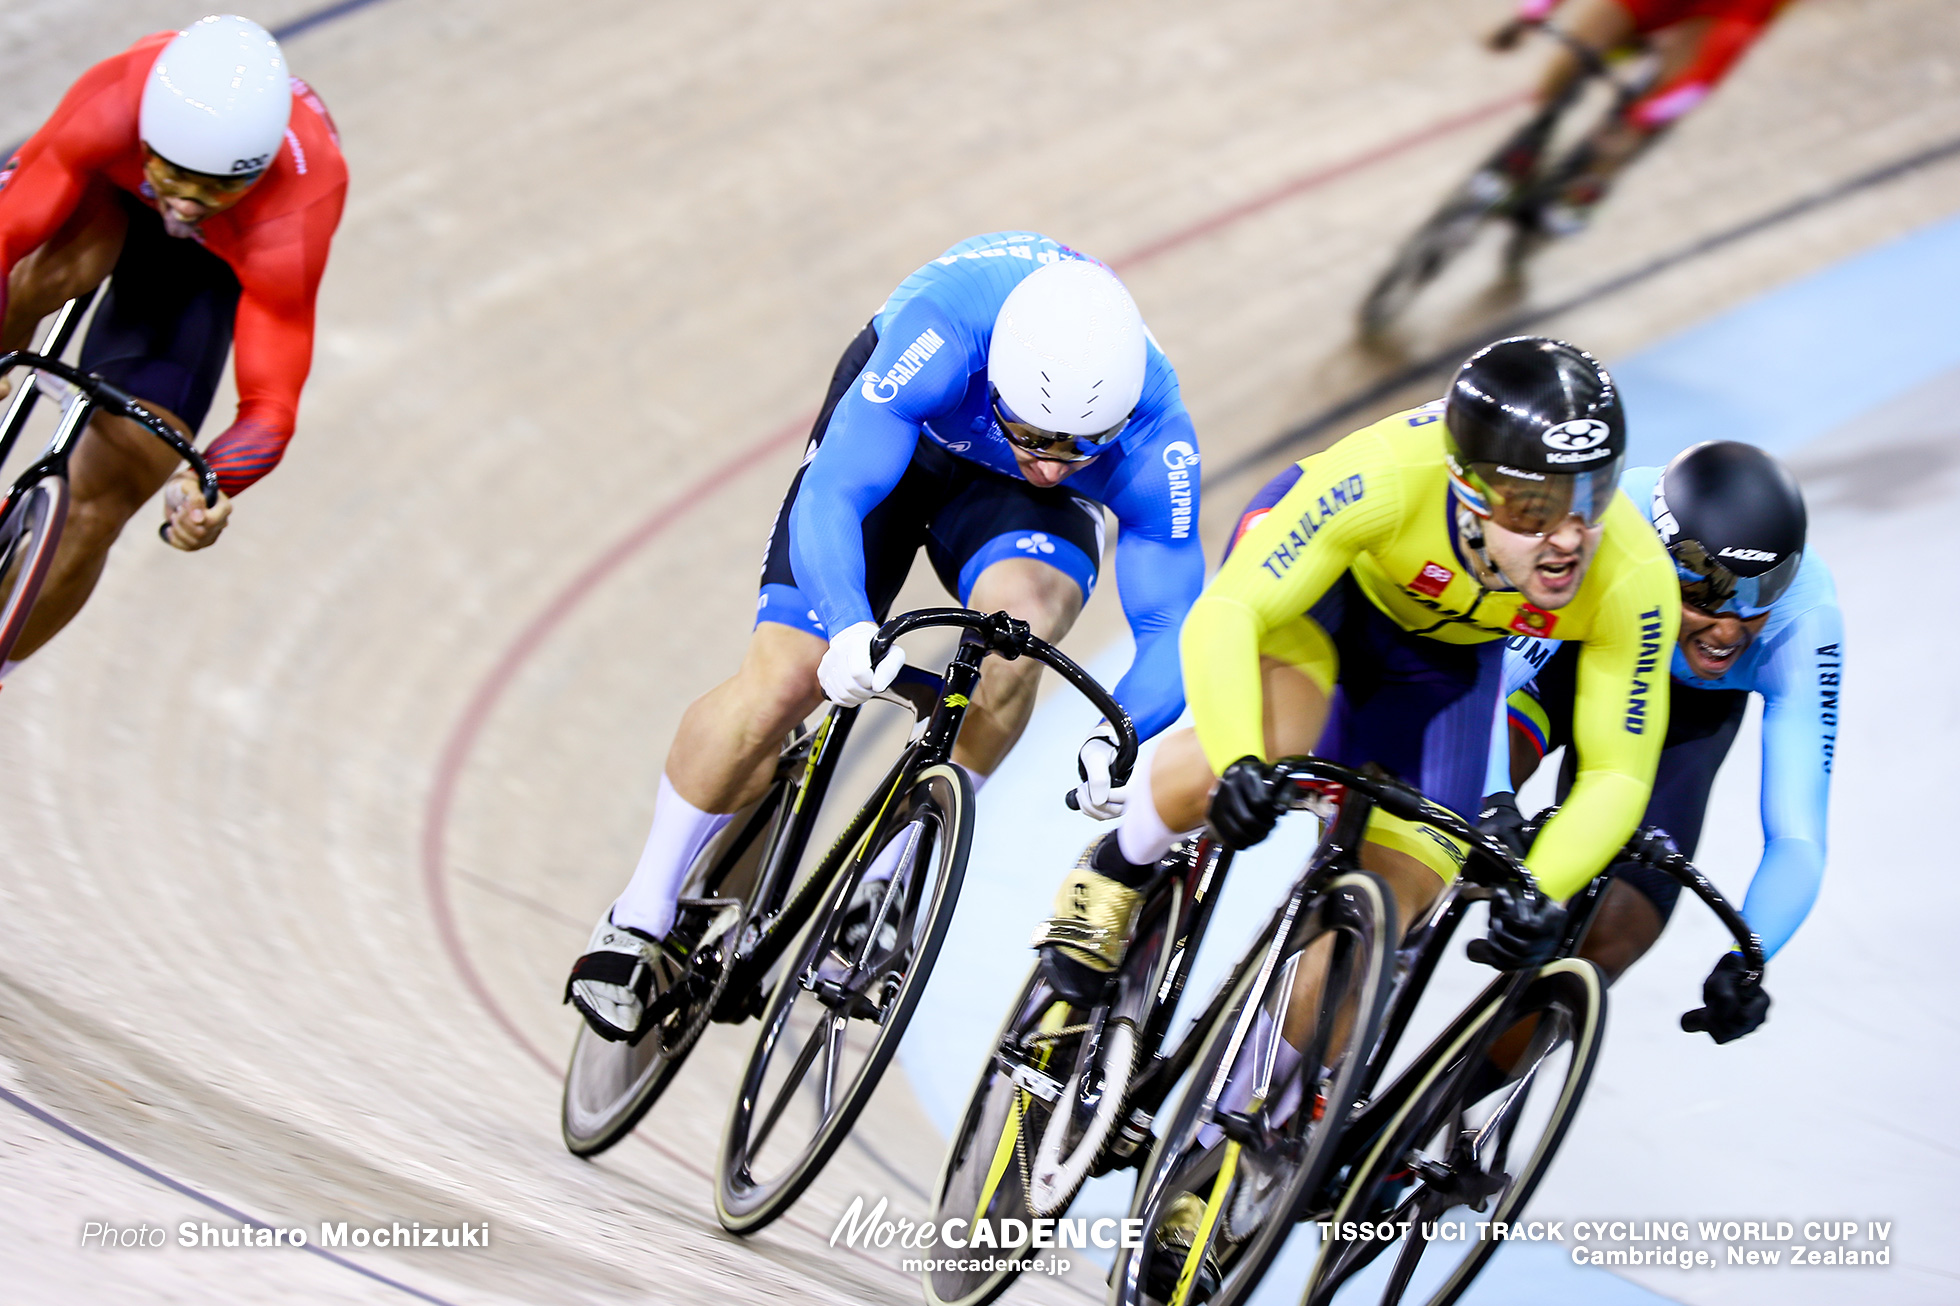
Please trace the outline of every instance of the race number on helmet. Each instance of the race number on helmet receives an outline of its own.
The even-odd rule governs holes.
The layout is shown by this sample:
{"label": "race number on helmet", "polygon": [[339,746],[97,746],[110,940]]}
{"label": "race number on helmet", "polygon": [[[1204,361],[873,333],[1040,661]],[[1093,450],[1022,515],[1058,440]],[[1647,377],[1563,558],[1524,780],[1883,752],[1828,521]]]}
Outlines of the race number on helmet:
{"label": "race number on helmet", "polygon": [[276,40],[260,25],[235,15],[215,15],[201,19],[178,34],[159,54],[144,85],[139,118],[139,136],[159,157],[183,170],[220,177],[252,176],[264,170],[276,154],[287,127],[291,102],[290,76]]}
{"label": "race number on helmet", "polygon": [[1069,259],[1039,267],[1013,288],[998,312],[989,348],[988,371],[998,416],[1009,439],[1029,450],[1069,461],[1092,455],[1119,435],[1140,399],[1146,370],[1146,336],[1140,315],[1126,288],[1108,268],[1087,260]]}

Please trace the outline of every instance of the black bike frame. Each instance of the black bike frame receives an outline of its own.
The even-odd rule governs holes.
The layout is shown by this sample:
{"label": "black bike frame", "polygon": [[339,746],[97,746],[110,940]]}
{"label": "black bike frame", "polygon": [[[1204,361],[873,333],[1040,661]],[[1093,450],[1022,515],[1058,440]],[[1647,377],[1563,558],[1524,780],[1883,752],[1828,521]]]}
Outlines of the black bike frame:
{"label": "black bike frame", "polygon": [[[792,880],[858,709],[833,709],[813,734],[805,763],[805,778],[789,811],[780,814],[749,909],[749,921],[736,948],[729,983],[715,1014],[719,1020],[740,1021],[752,1014],[766,974],[809,919],[847,857],[920,771],[949,762],[987,654],[1032,657],[1048,666],[1101,709],[1118,733],[1119,743],[1111,774],[1120,785],[1136,764],[1137,740],[1128,713],[1086,672],[1007,613],[983,614],[964,608],[919,609],[886,622],[873,644],[872,661],[877,664],[900,636],[926,627],[955,626],[967,631],[943,677],[907,668],[887,692],[910,706],[922,726],[815,868],[791,893]],[[739,838],[708,877],[709,892],[720,887],[742,859],[749,840]],[[745,834],[777,816],[759,808]]]}

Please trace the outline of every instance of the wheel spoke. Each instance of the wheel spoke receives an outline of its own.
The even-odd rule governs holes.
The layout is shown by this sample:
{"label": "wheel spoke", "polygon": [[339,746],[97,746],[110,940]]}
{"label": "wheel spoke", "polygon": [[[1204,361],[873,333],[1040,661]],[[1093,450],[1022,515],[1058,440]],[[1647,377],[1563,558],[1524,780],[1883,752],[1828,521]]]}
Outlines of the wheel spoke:
{"label": "wheel spoke", "polygon": [[828,1041],[829,1030],[827,1021],[820,1021],[803,1047],[769,1111],[758,1128],[752,1133],[748,1146],[748,1152],[751,1157],[759,1154],[788,1104],[792,1100],[818,1054]]}

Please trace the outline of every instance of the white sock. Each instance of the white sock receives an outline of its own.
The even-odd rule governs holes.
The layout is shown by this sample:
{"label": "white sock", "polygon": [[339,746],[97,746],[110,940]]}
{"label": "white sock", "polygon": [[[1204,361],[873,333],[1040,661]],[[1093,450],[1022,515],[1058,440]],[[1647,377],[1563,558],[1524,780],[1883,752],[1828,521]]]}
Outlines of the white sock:
{"label": "white sock", "polygon": [[1184,835],[1168,827],[1158,812],[1151,790],[1153,756],[1140,762],[1128,785],[1128,801],[1117,828],[1118,848],[1125,860],[1136,866],[1154,866]]}
{"label": "white sock", "polygon": [[664,772],[661,777],[652,825],[632,880],[610,909],[613,924],[639,929],[657,938],[664,937],[673,924],[681,884],[699,851],[732,819],[731,814],[706,813],[679,796]]}
{"label": "white sock", "polygon": [[973,792],[977,795],[987,781],[988,777],[963,764],[955,762],[953,764],[966,774],[971,783]]}

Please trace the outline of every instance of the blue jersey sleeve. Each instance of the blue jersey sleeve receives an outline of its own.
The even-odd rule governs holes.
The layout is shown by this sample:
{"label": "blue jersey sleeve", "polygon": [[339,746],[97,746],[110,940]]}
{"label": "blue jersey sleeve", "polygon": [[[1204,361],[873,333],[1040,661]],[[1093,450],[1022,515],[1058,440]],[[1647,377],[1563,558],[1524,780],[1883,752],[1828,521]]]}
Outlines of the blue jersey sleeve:
{"label": "blue jersey sleeve", "polygon": [[1837,737],[1843,661],[1842,615],[1834,602],[1819,605],[1801,614],[1783,633],[1758,674],[1756,686],[1764,695],[1761,809],[1765,843],[1762,857],[1743,904],[1743,915],[1762,940],[1767,955],[1773,955],[1789,940],[1809,911],[1817,896],[1825,866],[1827,805]]}
{"label": "blue jersey sleeve", "polygon": [[1180,398],[1163,399],[1150,437],[1126,454],[1123,466],[1107,488],[1103,500],[1117,516],[1119,531],[1115,568],[1122,604],[1136,644],[1133,662],[1112,693],[1131,716],[1141,739],[1149,739],[1170,725],[1184,710],[1184,696],[1178,637],[1185,616],[1203,588],[1206,568],[1198,530],[1200,467],[1194,427]]}
{"label": "blue jersey sleeve", "polygon": [[897,485],[913,457],[922,422],[956,407],[967,386],[971,345],[932,301],[922,296],[909,301],[889,322],[863,374],[836,406],[821,444],[806,471],[791,516],[791,560],[798,583],[831,636],[852,624],[875,619],[866,592],[862,521]]}

